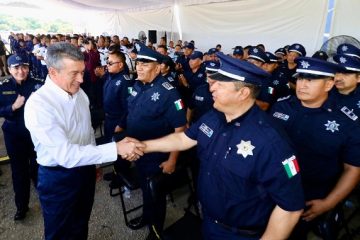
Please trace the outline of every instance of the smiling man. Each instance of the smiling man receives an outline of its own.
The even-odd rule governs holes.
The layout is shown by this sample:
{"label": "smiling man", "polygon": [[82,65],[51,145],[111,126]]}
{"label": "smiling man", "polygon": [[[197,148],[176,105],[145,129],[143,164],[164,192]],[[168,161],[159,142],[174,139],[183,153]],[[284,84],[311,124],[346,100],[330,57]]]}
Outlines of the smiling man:
{"label": "smiling man", "polygon": [[89,106],[89,100],[80,85],[83,81],[83,76],[85,67],[83,54],[78,48],[68,43],[56,43],[48,47],[46,62],[49,69],[49,74],[43,87],[30,97],[25,107],[25,125],[29,129],[37,154],[37,160],[39,164],[38,191],[44,219],[45,231],[45,239],[87,239],[88,225],[94,198],[95,186],[95,165],[116,160],[117,154],[135,159],[143,153],[135,149],[136,146],[141,147],[142,145],[127,138],[117,143],[113,142],[106,144],[95,146],[94,131],[91,126]]}

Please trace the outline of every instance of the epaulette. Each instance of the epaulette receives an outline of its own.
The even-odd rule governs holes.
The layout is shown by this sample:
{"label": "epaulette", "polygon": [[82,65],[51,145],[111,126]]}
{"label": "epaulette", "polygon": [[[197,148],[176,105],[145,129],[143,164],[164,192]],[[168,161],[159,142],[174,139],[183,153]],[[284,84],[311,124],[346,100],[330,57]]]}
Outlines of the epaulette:
{"label": "epaulette", "polygon": [[283,101],[288,99],[292,96],[290,95],[288,95],[288,96],[277,99],[277,102]]}
{"label": "epaulette", "polygon": [[174,88],[169,82],[164,82],[163,81],[162,86],[168,90],[170,90]]}
{"label": "epaulette", "polygon": [[130,80],[131,80],[129,75],[125,74],[124,76],[123,74],[124,79],[129,81]]}
{"label": "epaulette", "polygon": [[45,80],[40,78],[33,78],[34,80],[39,82],[44,83]]}
{"label": "epaulette", "polygon": [[6,83],[10,82],[10,80],[6,78],[5,78],[1,80],[0,81],[0,85],[2,85]]}

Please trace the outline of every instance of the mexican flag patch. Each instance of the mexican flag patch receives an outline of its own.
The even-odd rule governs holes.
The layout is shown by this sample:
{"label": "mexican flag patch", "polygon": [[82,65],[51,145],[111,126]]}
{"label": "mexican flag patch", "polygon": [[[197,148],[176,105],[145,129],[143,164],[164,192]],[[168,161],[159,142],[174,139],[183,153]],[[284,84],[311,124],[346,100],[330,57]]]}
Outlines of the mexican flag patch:
{"label": "mexican flag patch", "polygon": [[270,87],[268,87],[268,93],[272,95],[274,94],[274,88]]}
{"label": "mexican flag patch", "polygon": [[183,104],[182,99],[179,99],[174,102],[175,106],[178,111],[184,108],[184,102]]}
{"label": "mexican flag patch", "polygon": [[287,174],[288,178],[292,178],[294,176],[300,171],[298,163],[295,156],[293,156],[283,161],[282,163]]}

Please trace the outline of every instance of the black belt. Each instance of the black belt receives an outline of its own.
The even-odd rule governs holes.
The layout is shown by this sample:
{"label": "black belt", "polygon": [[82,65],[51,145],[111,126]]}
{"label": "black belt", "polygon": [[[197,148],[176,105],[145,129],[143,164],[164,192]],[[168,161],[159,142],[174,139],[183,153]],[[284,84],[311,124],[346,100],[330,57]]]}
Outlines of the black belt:
{"label": "black belt", "polygon": [[238,234],[243,237],[261,237],[264,231],[264,229],[256,228],[243,228],[230,226],[218,221],[219,220],[214,220],[214,224],[215,223],[221,226],[227,230]]}

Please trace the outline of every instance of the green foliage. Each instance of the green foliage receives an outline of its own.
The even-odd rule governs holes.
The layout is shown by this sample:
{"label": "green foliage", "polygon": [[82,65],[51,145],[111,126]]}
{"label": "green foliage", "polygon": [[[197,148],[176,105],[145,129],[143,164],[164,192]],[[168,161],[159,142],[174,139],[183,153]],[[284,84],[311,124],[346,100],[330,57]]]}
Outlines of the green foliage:
{"label": "green foliage", "polygon": [[28,32],[39,33],[65,33],[72,32],[72,25],[69,23],[62,20],[43,21],[35,18],[29,17],[16,17],[4,14],[0,14],[0,31]]}

